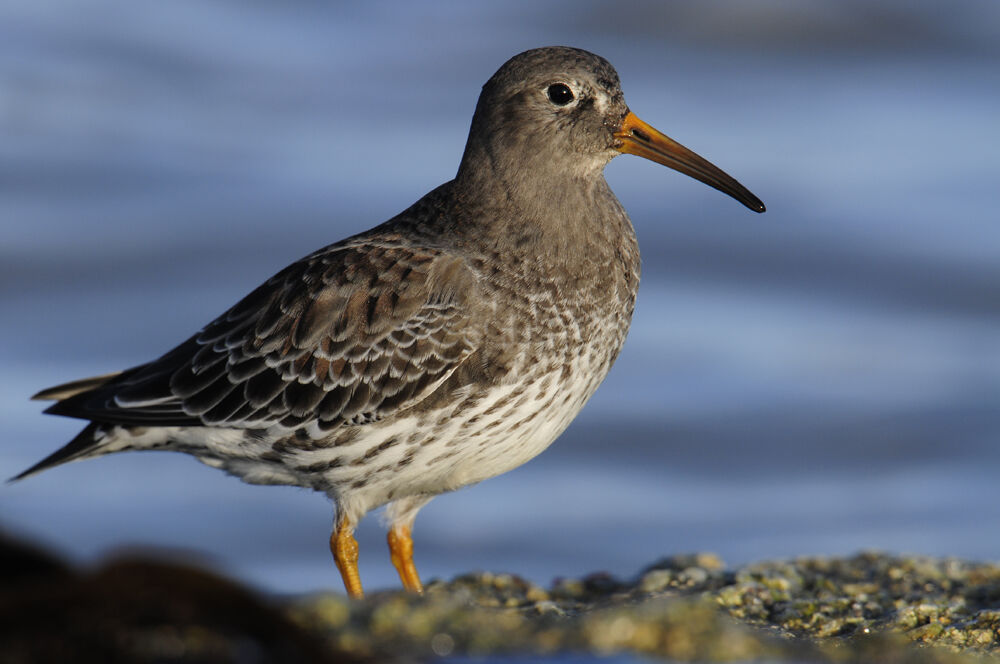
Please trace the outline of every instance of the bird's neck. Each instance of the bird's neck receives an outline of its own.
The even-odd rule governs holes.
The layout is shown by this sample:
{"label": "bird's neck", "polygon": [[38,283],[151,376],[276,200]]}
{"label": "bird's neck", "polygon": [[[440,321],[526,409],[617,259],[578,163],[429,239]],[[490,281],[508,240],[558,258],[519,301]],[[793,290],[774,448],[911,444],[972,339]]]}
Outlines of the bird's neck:
{"label": "bird's neck", "polygon": [[580,247],[591,243],[610,229],[602,228],[606,214],[621,211],[603,176],[603,163],[590,164],[567,158],[563,164],[547,155],[529,149],[513,150],[491,150],[489,145],[469,141],[455,183],[455,190],[462,192],[466,209],[478,209],[476,216],[486,226],[478,231],[498,244],[530,244],[550,247],[557,251],[562,247]]}

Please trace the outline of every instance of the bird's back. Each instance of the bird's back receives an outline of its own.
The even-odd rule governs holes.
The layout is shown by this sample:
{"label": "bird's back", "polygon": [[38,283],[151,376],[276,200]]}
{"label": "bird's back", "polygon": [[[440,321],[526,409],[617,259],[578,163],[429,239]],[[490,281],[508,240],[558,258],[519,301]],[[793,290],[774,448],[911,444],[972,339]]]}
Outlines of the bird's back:
{"label": "bird's back", "polygon": [[63,449],[28,470],[26,474],[66,461],[127,449],[181,450],[252,482],[302,485],[334,495],[371,493],[368,508],[405,495],[446,491],[509,470],[543,451],[570,422],[603,379],[622,346],[629,325],[638,281],[638,251],[628,218],[608,190],[600,219],[582,220],[592,228],[554,251],[539,252],[530,242],[510,243],[510,230],[500,233],[503,213],[456,199],[448,182],[385,224],[313,253],[280,272],[182,344],[148,364],[71,389],[55,388],[39,395],[63,397],[48,412],[92,420],[96,424]]}

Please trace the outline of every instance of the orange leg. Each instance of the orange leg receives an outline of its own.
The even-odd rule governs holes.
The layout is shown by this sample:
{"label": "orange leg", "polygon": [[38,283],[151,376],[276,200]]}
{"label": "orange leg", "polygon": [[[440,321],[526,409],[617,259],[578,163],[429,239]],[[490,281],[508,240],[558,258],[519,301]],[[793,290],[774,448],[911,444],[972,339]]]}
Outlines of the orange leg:
{"label": "orange leg", "polygon": [[353,536],[353,524],[344,519],[338,523],[330,539],[330,546],[335,562],[340,573],[348,595],[355,600],[363,597],[363,591],[357,565],[359,555],[357,542]]}
{"label": "orange leg", "polygon": [[390,529],[387,536],[392,562],[397,571],[406,590],[420,594],[424,591],[413,560],[413,542],[411,536],[411,529],[407,526],[397,526]]}

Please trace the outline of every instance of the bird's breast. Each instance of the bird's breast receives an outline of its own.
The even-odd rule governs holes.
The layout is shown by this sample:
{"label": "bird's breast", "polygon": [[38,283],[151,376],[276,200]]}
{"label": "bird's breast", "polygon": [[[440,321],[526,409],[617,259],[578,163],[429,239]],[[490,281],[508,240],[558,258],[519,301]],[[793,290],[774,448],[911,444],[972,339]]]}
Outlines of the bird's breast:
{"label": "bird's breast", "polygon": [[565,380],[567,374],[585,373],[603,379],[624,343],[634,308],[639,278],[638,248],[628,218],[623,216],[621,226],[609,234],[613,237],[592,237],[559,251],[550,252],[539,259],[537,255],[521,258],[515,254],[504,257],[499,270],[495,268],[484,277],[482,291],[489,308],[486,336],[490,344],[507,350],[513,380],[528,376],[559,374]]}

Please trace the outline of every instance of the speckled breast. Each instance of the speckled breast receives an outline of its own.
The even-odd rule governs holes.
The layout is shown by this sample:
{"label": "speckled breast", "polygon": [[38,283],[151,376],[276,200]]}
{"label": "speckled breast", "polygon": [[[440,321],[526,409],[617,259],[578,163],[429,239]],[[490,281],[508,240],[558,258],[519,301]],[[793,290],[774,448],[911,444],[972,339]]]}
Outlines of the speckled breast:
{"label": "speckled breast", "polygon": [[510,268],[493,276],[485,290],[495,309],[485,336],[494,347],[504,349],[505,374],[493,384],[471,386],[463,397],[429,415],[437,442],[427,441],[438,453],[427,456],[421,479],[446,491],[494,476],[523,464],[549,446],[572,421],[605,378],[624,343],[634,307],[639,277],[638,249],[626,217],[620,243],[607,243],[574,257],[574,264],[542,273],[518,269],[515,261]]}

